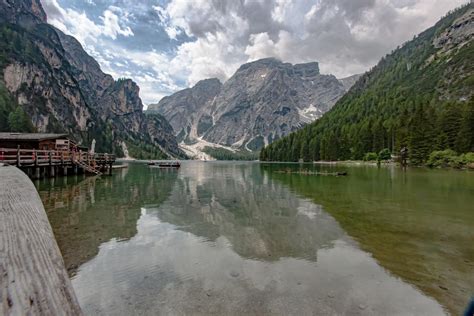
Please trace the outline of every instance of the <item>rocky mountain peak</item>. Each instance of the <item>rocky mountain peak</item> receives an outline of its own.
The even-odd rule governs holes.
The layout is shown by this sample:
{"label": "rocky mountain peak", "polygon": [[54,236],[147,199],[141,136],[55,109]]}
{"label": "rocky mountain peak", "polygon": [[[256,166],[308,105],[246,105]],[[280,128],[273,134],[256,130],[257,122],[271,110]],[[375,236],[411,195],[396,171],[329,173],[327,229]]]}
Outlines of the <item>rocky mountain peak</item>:
{"label": "rocky mountain peak", "polygon": [[284,70],[290,75],[308,77],[318,75],[320,74],[319,69],[319,64],[316,62],[312,62],[296,64],[286,63],[279,60],[273,57],[269,57],[249,62],[240,66],[236,73],[237,74],[241,72],[247,71],[256,71],[264,69],[271,70]]}
{"label": "rocky mountain peak", "polygon": [[222,84],[219,79],[215,78],[209,78],[211,79],[207,79],[201,80],[194,85],[191,89],[192,89],[194,95],[195,95],[198,99],[200,94],[210,95],[214,96],[217,95],[222,87]]}
{"label": "rocky mountain peak", "polygon": [[319,63],[315,62],[310,62],[308,63],[302,63],[293,65],[293,68],[295,72],[295,75],[298,75],[308,77],[318,75],[320,74],[319,67]]}
{"label": "rocky mountain peak", "polygon": [[264,67],[277,67],[283,65],[283,63],[279,60],[275,58],[271,57],[269,58],[265,58],[246,63],[240,66],[236,72],[238,73],[239,72],[248,69],[256,69]]}
{"label": "rocky mountain peak", "polygon": [[196,83],[193,88],[197,89],[200,88],[207,88],[218,87],[222,86],[222,84],[219,79],[215,78],[211,78],[207,79],[201,80]]}
{"label": "rocky mountain peak", "polygon": [[216,79],[209,79],[198,82],[194,87],[183,90],[164,98],[156,105],[150,106],[149,109],[157,111],[168,119],[184,148],[200,146],[209,146],[226,147],[232,150],[259,150],[262,146],[282,137],[319,117],[328,110],[346,91],[343,84],[334,75],[320,75],[318,62],[295,64],[283,62],[275,58],[265,58],[241,65],[232,77],[222,84]]}

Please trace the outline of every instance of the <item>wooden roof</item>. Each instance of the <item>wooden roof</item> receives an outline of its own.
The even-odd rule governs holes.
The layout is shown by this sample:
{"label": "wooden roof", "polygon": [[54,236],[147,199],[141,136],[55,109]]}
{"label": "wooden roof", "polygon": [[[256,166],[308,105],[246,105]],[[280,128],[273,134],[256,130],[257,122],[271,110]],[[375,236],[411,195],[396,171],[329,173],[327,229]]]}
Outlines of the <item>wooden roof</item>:
{"label": "wooden roof", "polygon": [[0,133],[0,140],[33,141],[38,141],[52,139],[61,139],[68,138],[68,134],[64,134],[42,133],[14,133],[10,132],[12,133]]}

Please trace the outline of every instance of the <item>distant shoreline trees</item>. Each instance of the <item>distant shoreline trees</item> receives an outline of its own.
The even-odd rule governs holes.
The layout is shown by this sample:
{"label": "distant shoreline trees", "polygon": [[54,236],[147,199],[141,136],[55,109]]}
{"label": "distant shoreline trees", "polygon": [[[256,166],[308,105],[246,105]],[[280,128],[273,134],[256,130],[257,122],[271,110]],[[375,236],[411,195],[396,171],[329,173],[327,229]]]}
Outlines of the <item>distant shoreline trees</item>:
{"label": "distant shoreline trees", "polygon": [[413,109],[404,109],[399,117],[390,117],[383,121],[376,117],[369,117],[361,123],[351,123],[327,130],[321,128],[318,123],[306,127],[302,130],[292,134],[262,149],[259,160],[266,161],[297,161],[301,159],[305,161],[370,160],[388,160],[392,154],[397,156],[401,148],[405,146],[408,148],[410,164],[421,165],[427,162],[432,152],[447,150],[460,154],[474,152],[474,97],[468,102],[448,102],[426,105],[421,104],[413,105]]}

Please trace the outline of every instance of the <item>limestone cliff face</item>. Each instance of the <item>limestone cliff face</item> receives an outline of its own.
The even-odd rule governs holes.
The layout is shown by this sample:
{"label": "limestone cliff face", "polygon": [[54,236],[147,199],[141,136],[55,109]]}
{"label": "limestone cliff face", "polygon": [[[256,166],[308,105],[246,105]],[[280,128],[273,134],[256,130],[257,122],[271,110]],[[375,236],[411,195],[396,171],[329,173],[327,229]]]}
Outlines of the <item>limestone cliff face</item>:
{"label": "limestone cliff face", "polygon": [[[161,119],[149,119],[142,111],[143,105],[139,95],[139,88],[133,81],[128,79],[115,81],[110,75],[104,74],[95,60],[85,52],[77,40],[70,36],[45,23],[46,17],[38,0],[9,1],[0,0],[0,24],[7,30],[2,33],[2,50],[6,52],[6,57],[0,65],[0,81],[28,115],[36,129],[41,132],[67,132],[79,142],[87,145],[94,137],[97,141],[97,150],[120,152],[121,144],[125,143],[155,146],[171,156],[179,157],[184,155],[178,146],[171,127]],[[9,40],[15,44],[9,45]]]}
{"label": "limestone cliff face", "polygon": [[181,91],[162,99],[158,104],[152,105],[148,108],[163,115],[169,120],[179,138],[191,143],[197,139],[226,146],[250,150],[258,150],[264,145],[282,137],[316,119],[329,110],[346,91],[345,86],[334,76],[320,74],[318,62],[292,65],[272,58],[267,58],[242,65],[230,79],[222,85],[215,78],[199,82],[195,87]]}
{"label": "limestone cliff face", "polygon": [[213,118],[209,118],[212,103],[221,90],[222,84],[217,78],[203,80],[198,82],[194,87],[182,90],[170,96],[164,98],[157,104],[148,106],[148,111],[152,113],[159,113],[168,119],[172,126],[179,141],[190,141],[202,135],[202,131],[208,130]]}

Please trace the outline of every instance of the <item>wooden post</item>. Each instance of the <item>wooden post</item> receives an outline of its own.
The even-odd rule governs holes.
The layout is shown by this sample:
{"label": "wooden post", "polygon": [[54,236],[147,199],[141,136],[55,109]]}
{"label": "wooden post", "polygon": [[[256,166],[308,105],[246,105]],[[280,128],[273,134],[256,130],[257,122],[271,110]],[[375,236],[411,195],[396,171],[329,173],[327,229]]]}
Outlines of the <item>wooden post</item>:
{"label": "wooden post", "polygon": [[41,178],[40,169],[40,167],[36,167],[38,166],[34,167],[34,174],[33,178],[36,180]]}
{"label": "wooden post", "polygon": [[33,155],[34,165],[37,166],[38,166],[38,156],[35,149],[33,149]]}
{"label": "wooden post", "polygon": [[51,165],[49,168],[50,168],[50,172],[49,176],[51,177],[55,177],[56,173],[55,172],[55,167]]}
{"label": "wooden post", "polygon": [[5,315],[83,315],[81,311],[66,270],[58,247],[39,196],[33,184],[23,172],[12,166],[4,166],[0,164],[0,215],[0,248],[1,252],[0,269],[0,314]]}
{"label": "wooden post", "polygon": [[54,167],[52,163],[52,151],[49,151],[48,153],[49,167],[50,171],[49,169],[49,177],[55,177],[55,171]]}
{"label": "wooden post", "polygon": [[17,150],[17,167],[20,167],[21,166],[20,159],[21,161],[20,156],[20,145],[18,145]]}

